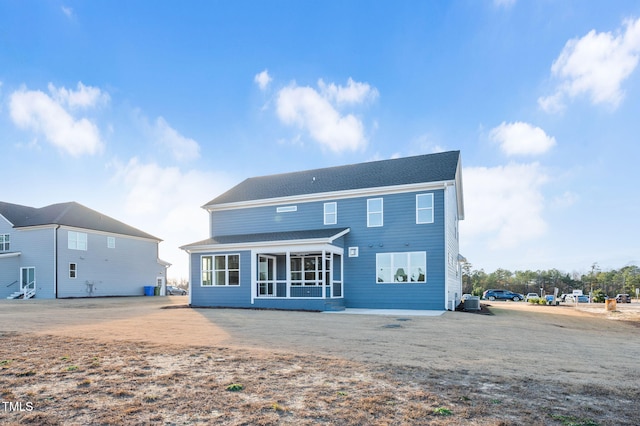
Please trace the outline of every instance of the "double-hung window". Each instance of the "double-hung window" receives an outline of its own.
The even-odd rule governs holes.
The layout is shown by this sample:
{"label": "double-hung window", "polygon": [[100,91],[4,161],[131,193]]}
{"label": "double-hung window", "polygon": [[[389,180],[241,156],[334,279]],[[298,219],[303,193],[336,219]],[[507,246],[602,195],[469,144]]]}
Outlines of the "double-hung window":
{"label": "double-hung window", "polygon": [[384,199],[380,198],[367,199],[367,227],[379,227],[383,226],[383,200]]}
{"label": "double-hung window", "polygon": [[239,254],[226,254],[224,255],[202,256],[201,269],[201,286],[234,286],[240,284],[240,275]]}
{"label": "double-hung window", "polygon": [[80,250],[87,251],[87,234],[85,233],[72,231],[68,231],[68,248],[72,250]]}
{"label": "double-hung window", "polygon": [[333,225],[337,224],[337,202],[328,202],[324,204],[324,225]]}
{"label": "double-hung window", "polygon": [[433,194],[417,194],[416,197],[416,224],[426,224],[434,222],[434,201]]}
{"label": "double-hung window", "polygon": [[77,278],[77,264],[75,263],[69,263],[69,278],[73,279]]}
{"label": "double-hung window", "polygon": [[5,252],[10,250],[10,234],[0,234],[0,252]]}

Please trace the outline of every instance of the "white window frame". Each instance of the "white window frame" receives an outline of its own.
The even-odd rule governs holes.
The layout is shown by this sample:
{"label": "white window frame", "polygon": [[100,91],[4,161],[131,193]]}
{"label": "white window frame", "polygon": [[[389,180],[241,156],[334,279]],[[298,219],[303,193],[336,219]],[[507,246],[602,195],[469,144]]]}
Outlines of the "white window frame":
{"label": "white window frame", "polygon": [[[323,273],[328,273],[328,271],[323,270],[323,263],[322,255],[301,255],[299,256],[291,256],[290,261],[290,274],[291,286],[301,287],[302,286],[320,286],[324,285]],[[300,269],[294,268],[294,261],[299,261],[300,265]],[[311,260],[313,260],[313,269],[308,269],[307,266],[311,264],[306,262]]]}
{"label": "white window frame", "polygon": [[[384,224],[384,207],[383,198],[372,198],[367,200],[367,227],[382,227]],[[380,215],[380,224],[372,224],[372,220],[371,220],[374,215]],[[373,210],[371,204],[375,201],[380,201],[380,210]]]}
{"label": "white window frame", "polygon": [[72,262],[70,263],[69,264],[69,278],[72,279],[76,279],[78,271],[77,264]]}
{"label": "white window frame", "polygon": [[[338,216],[337,207],[337,202],[327,202],[325,203],[324,204],[324,225],[333,225],[337,224],[337,214]],[[328,207],[329,208],[333,207],[333,211],[328,211]]]}
{"label": "white window frame", "polygon": [[116,240],[115,237],[107,237],[107,248],[114,249],[116,244]]}
{"label": "white window frame", "polygon": [[[416,194],[416,224],[427,224],[434,223],[434,197],[432,192],[427,194]],[[431,203],[431,207],[419,207],[420,203],[419,199],[426,199],[430,197]],[[426,212],[430,211],[431,215],[429,220],[420,220],[420,212]]]}
{"label": "white window frame", "polygon": [[[424,251],[416,251],[414,252],[389,252],[376,254],[376,282],[379,284],[425,284],[427,281],[427,253]],[[424,258],[424,263],[421,262],[415,266],[411,264],[412,255],[422,255]],[[407,268],[404,272],[406,279],[403,279],[399,276],[397,277],[399,269]],[[387,258],[389,266],[385,266],[381,265],[383,258]],[[383,268],[387,268],[389,271],[383,271]],[[385,277],[390,277],[390,279],[385,279]]]}
{"label": "white window frame", "polygon": [[9,232],[4,234],[0,234],[0,252],[8,252],[10,249],[10,236]]}
{"label": "white window frame", "polygon": [[86,233],[73,231],[68,231],[68,249],[73,250],[77,250],[88,251],[88,237]]}
{"label": "white window frame", "polygon": [[[241,282],[240,273],[240,254],[236,253],[232,253],[228,254],[214,254],[201,256],[200,266],[201,270],[200,285],[203,287],[239,287]],[[238,268],[229,269],[229,257],[236,256],[238,259]],[[224,258],[224,268],[216,269],[216,258]],[[230,284],[230,277],[233,272],[237,272],[237,283]],[[205,258],[208,258],[210,263],[210,269],[204,269],[204,262]],[[224,282],[219,282],[218,275],[224,271]],[[205,274],[208,275],[207,283],[205,283]]]}

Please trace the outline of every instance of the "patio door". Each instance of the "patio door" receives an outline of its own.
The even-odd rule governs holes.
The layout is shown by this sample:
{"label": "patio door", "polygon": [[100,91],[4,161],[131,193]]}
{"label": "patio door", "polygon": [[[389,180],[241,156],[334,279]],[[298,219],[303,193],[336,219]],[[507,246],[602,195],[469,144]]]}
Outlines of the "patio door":
{"label": "patio door", "polygon": [[31,294],[35,293],[36,285],[35,271],[35,267],[21,267],[20,291],[24,294],[32,293]]}
{"label": "patio door", "polygon": [[274,256],[258,255],[258,296],[267,297],[274,297],[276,284],[275,285],[276,271],[276,259]]}

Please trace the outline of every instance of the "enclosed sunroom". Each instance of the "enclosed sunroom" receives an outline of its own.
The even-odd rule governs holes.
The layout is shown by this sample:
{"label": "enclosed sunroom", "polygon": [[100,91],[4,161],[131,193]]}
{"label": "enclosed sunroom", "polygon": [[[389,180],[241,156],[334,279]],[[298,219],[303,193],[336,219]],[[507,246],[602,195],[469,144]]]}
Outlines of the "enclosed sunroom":
{"label": "enclosed sunroom", "polygon": [[190,255],[192,276],[201,278],[192,284],[192,296],[207,306],[227,306],[284,309],[329,310],[344,309],[343,273],[344,269],[342,237],[349,232],[349,228],[239,235],[219,236],[183,247]]}

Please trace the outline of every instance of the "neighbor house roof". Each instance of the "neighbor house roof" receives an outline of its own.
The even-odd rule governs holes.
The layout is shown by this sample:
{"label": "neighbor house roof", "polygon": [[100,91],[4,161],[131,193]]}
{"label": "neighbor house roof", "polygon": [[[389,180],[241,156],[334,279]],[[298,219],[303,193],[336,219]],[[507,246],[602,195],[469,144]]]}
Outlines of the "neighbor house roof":
{"label": "neighbor house roof", "polygon": [[47,225],[59,225],[137,237],[160,241],[162,240],[131,226],[75,202],[59,203],[40,208],[36,208],[4,202],[0,202],[0,214],[4,217],[16,228]]}
{"label": "neighbor house roof", "polygon": [[208,202],[204,207],[233,203],[321,193],[424,183],[450,181],[455,180],[459,164],[459,150],[439,153],[362,163],[297,172],[250,178],[245,180],[228,191]]}

